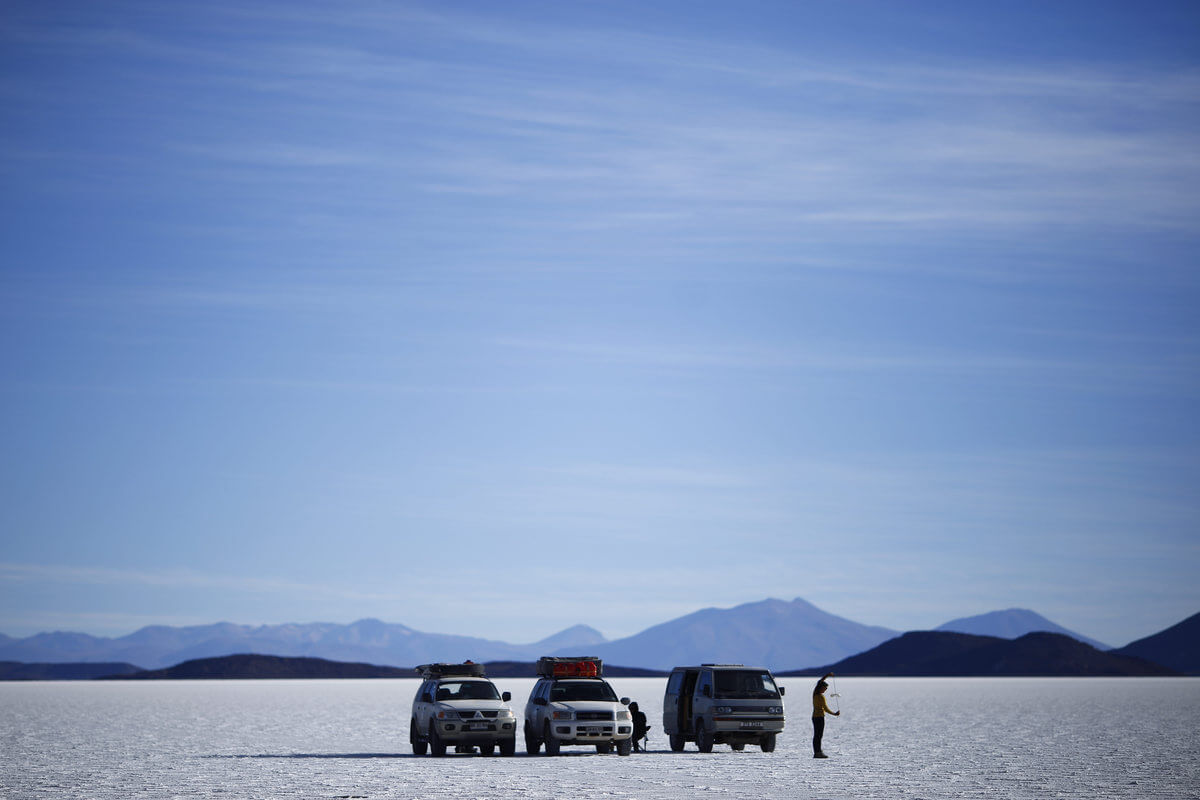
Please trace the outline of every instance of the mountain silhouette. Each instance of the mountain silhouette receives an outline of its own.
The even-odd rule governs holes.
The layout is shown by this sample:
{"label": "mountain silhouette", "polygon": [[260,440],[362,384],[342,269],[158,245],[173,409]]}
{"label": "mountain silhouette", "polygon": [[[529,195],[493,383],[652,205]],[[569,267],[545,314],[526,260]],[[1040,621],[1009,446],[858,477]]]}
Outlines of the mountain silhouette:
{"label": "mountain silhouette", "polygon": [[1195,675],[1200,674],[1200,612],[1160,632],[1133,642],[1112,652],[1116,654],[1144,658],[1187,674]]}
{"label": "mountain silhouette", "polygon": [[1037,632],[1047,632],[1063,634],[1101,650],[1110,650],[1111,646],[1082,635],[1063,627],[1028,609],[1012,608],[953,620],[940,626],[935,630],[993,636],[1009,639],[1015,639],[1028,633]]}
{"label": "mountain silhouette", "polygon": [[410,678],[416,676],[412,669],[359,663],[340,662],[317,658],[276,656],[255,654],[237,654],[223,657],[187,661],[169,668],[108,676],[107,680],[207,679],[313,679]]}
{"label": "mountain silhouette", "polygon": [[909,677],[1066,676],[1146,676],[1179,674],[1169,668],[1140,659],[1103,652],[1064,634],[1040,632],[1027,634],[1014,640],[996,637],[940,631],[907,632],[867,651],[827,666],[813,668],[792,674],[822,674],[830,670],[840,676],[863,675]]}
{"label": "mountain silhouette", "polygon": [[[679,665],[709,662],[727,662],[787,669],[803,664],[822,663],[860,652],[894,636],[897,632],[881,627],[868,626],[824,612],[801,598],[788,602],[773,598],[728,609],[708,608],[649,628],[636,635],[589,648],[589,655],[597,655],[609,663],[663,670]],[[563,650],[558,655],[573,655]]]}

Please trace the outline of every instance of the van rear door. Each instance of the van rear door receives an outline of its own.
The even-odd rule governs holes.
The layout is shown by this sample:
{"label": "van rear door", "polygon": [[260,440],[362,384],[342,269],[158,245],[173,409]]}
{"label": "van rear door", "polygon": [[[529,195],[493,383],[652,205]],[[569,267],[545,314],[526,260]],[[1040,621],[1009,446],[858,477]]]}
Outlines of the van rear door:
{"label": "van rear door", "polygon": [[675,670],[670,675],[664,696],[663,713],[663,729],[667,735],[679,732],[678,723],[680,695],[684,677],[684,670]]}
{"label": "van rear door", "polygon": [[690,735],[693,724],[692,714],[693,702],[693,695],[699,674],[699,670],[685,670],[679,697],[679,703],[677,721],[677,732],[681,735]]}

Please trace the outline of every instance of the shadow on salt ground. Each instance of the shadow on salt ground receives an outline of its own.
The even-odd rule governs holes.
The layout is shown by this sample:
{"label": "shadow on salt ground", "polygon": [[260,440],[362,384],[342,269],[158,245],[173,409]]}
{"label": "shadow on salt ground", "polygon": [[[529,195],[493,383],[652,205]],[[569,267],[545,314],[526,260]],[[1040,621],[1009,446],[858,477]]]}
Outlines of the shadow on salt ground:
{"label": "shadow on salt ground", "polygon": [[413,754],[393,753],[292,753],[288,754],[224,754],[200,756],[207,759],[384,759],[413,758]]}
{"label": "shadow on salt ground", "polygon": [[[199,756],[206,759],[343,759],[420,759],[429,760],[430,756],[420,756],[410,753],[262,753],[258,754],[216,754]],[[530,758],[545,759],[548,757],[536,754],[516,753],[511,757],[498,756],[488,756],[477,753],[448,753],[444,757],[440,757],[436,760],[446,760],[480,758],[497,760],[511,758]],[[602,754],[586,751],[564,751],[550,758],[563,759],[609,756],[615,758],[621,758],[614,753]],[[651,750],[635,754],[634,757],[646,755],[686,755],[668,750]]]}
{"label": "shadow on salt ground", "polygon": [[[263,753],[259,754],[216,754],[199,756],[206,759],[358,759],[418,759],[429,760],[430,756],[419,756],[409,753]],[[436,760],[443,761],[461,759],[480,758],[496,760],[503,758],[518,758],[539,757],[526,754],[515,754],[511,757],[484,756],[480,754],[462,753],[448,753]],[[564,752],[554,758],[590,757],[599,754],[584,752]]]}

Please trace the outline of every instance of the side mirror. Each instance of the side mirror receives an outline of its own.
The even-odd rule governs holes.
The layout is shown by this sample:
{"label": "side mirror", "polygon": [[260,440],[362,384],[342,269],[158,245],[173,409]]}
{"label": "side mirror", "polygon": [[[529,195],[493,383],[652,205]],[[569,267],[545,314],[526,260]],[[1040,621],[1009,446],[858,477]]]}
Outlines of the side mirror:
{"label": "side mirror", "polygon": [[532,700],[534,705],[543,706],[547,705],[547,700],[543,697],[537,697]]}
{"label": "side mirror", "polygon": [[631,699],[627,697],[623,697],[619,699],[621,703],[626,706],[630,705],[631,701]]}
{"label": "side mirror", "polygon": [[779,693],[781,697],[785,695],[786,693],[786,687],[779,686]]}
{"label": "side mirror", "polygon": [[421,697],[421,701],[427,703],[432,703],[433,701],[432,695],[428,692],[424,692]]}
{"label": "side mirror", "polygon": [[507,691],[502,693],[502,699],[505,703],[511,701],[512,697],[511,692]]}

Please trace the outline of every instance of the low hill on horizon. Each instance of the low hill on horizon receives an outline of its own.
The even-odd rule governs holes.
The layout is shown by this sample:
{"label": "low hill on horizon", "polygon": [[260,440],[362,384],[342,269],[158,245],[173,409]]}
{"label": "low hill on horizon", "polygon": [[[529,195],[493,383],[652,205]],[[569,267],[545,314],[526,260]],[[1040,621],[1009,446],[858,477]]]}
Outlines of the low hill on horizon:
{"label": "low hill on horizon", "polygon": [[941,631],[916,631],[903,634],[872,649],[830,665],[785,673],[789,675],[819,675],[831,670],[840,676],[941,677],[1159,676],[1179,675],[1173,669],[1141,659],[1104,652],[1064,634],[1041,632],[1027,634],[1014,640],[997,637]]}
{"label": "low hill on horizon", "polygon": [[30,663],[10,661],[2,661],[0,665],[0,681],[66,681],[91,680],[112,675],[127,675],[142,672],[142,667],[126,663],[107,663],[103,662],[81,663]]}
{"label": "low hill on horizon", "polygon": [[1160,632],[1133,642],[1112,652],[1115,654],[1143,658],[1169,667],[1183,673],[1194,675],[1200,674],[1200,612]]}
{"label": "low hill on horizon", "polygon": [[288,657],[254,654],[237,654],[228,656],[191,660],[165,669],[141,671],[130,674],[103,676],[100,680],[257,679],[323,679],[412,678],[417,677],[413,669],[362,663],[341,662],[309,657]]}

